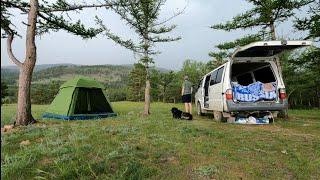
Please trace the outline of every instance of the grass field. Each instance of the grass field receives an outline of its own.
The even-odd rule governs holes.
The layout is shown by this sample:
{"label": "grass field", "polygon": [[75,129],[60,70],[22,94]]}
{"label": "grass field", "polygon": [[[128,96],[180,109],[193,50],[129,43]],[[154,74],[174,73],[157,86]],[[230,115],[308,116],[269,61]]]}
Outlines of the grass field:
{"label": "grass field", "polygon": [[[169,110],[174,104],[152,103],[152,116],[144,118],[140,114],[143,107],[142,103],[124,102],[112,103],[119,117],[106,119],[85,121],[69,121],[43,120],[32,126],[18,128],[11,132],[1,134],[1,179],[8,179],[135,179],[264,179],[320,179],[320,110],[292,110],[288,121],[277,119],[274,124],[260,126],[254,125],[238,125],[214,122],[211,117],[201,117],[195,116],[195,120],[191,122],[172,119]],[[2,105],[1,110],[1,125],[9,123],[15,112],[15,105]],[[43,105],[34,105],[33,110],[34,116],[39,119],[47,106]],[[20,141],[30,140],[30,145],[20,145]]]}

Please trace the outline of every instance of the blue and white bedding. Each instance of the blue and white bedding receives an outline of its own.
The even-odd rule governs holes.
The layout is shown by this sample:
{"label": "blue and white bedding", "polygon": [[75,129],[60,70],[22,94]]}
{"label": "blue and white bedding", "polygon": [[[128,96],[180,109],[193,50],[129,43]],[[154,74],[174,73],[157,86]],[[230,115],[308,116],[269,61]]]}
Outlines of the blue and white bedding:
{"label": "blue and white bedding", "polygon": [[276,99],[277,96],[276,91],[276,83],[274,82],[271,83],[273,87],[271,90],[265,91],[264,89],[264,85],[263,83],[258,81],[247,86],[243,86],[239,84],[233,83],[233,92],[234,100],[240,101],[243,102],[255,102],[261,100],[272,100]]}

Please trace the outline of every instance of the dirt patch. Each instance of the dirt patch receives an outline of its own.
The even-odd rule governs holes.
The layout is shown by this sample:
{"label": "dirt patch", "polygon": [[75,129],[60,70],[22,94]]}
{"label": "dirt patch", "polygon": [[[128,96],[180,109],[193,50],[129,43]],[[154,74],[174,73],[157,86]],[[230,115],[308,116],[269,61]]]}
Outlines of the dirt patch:
{"label": "dirt patch", "polygon": [[91,153],[89,153],[88,156],[89,159],[93,159],[98,162],[101,161],[105,160],[102,158],[102,156],[101,158],[99,154]]}
{"label": "dirt patch", "polygon": [[3,129],[2,127],[1,130],[2,134],[4,132],[11,132],[13,130],[14,126],[15,125],[4,125]]}
{"label": "dirt patch", "polygon": [[25,141],[21,141],[20,144],[21,145],[22,145],[26,146],[31,144],[29,140],[23,140]]}
{"label": "dirt patch", "polygon": [[52,164],[53,160],[52,158],[46,157],[42,159],[39,161],[40,166],[41,165],[47,165]]}
{"label": "dirt patch", "polygon": [[179,163],[178,157],[177,159],[175,156],[166,156],[161,158],[160,157],[160,162],[163,163],[169,163],[174,165],[178,165]]}

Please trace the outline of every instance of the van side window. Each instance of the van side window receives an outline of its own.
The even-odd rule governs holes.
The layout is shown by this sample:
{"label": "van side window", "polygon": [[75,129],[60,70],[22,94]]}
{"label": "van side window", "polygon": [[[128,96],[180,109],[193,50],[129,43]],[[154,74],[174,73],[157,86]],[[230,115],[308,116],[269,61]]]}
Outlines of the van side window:
{"label": "van side window", "polygon": [[215,83],[215,82],[217,74],[217,70],[213,71],[215,72],[212,72],[210,81],[210,85],[216,84]]}
{"label": "van side window", "polygon": [[215,83],[216,83],[216,84],[221,82],[222,78],[222,74],[223,74],[224,67],[220,67],[222,68],[218,69],[218,71]]}

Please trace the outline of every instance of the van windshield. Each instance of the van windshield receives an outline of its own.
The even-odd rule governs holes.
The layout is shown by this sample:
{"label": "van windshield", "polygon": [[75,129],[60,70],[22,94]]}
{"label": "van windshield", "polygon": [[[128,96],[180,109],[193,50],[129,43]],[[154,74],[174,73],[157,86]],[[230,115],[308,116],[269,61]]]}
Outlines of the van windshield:
{"label": "van windshield", "polygon": [[231,78],[232,82],[237,83],[241,85],[246,86],[255,82],[259,81],[263,83],[268,83],[277,81],[276,80],[274,74],[270,65],[270,63],[264,63],[266,62],[261,63],[257,63],[251,62],[253,63],[236,63],[232,65],[232,67]]}

